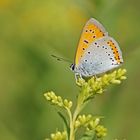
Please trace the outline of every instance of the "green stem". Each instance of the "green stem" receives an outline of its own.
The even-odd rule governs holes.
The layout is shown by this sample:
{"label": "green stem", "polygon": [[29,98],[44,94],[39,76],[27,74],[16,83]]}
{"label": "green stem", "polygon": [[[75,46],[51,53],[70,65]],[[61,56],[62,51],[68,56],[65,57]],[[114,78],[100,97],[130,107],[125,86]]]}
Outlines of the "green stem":
{"label": "green stem", "polygon": [[79,97],[77,100],[77,105],[72,117],[72,120],[70,117],[70,139],[68,140],[75,140],[75,133],[76,131],[74,127],[75,126],[75,122],[77,118],[77,117],[81,111],[83,107],[83,100],[79,100]]}
{"label": "green stem", "polygon": [[84,97],[84,87],[81,91],[81,92],[78,97],[77,100],[77,105],[75,110],[72,117],[72,114],[70,117],[70,136],[69,140],[75,140],[75,136],[76,130],[74,127],[75,127],[75,122],[79,114],[83,108],[85,104],[84,101],[85,100]]}
{"label": "green stem", "polygon": [[70,121],[70,140],[74,140],[73,137],[73,133],[74,129],[73,125],[72,121],[73,122],[72,114],[70,110],[70,109],[67,108],[68,113]]}
{"label": "green stem", "polygon": [[74,127],[76,119],[81,110],[79,105],[78,104],[75,110],[73,116],[71,121],[70,119],[70,139],[68,140],[75,140],[75,128]]}

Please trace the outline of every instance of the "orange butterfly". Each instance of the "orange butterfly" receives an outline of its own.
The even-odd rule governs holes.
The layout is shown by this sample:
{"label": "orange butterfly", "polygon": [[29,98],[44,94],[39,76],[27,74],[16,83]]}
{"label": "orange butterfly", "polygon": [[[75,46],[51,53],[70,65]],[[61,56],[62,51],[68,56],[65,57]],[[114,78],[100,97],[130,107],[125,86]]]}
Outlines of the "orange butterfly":
{"label": "orange butterfly", "polygon": [[75,63],[71,65],[71,70],[75,72],[75,75],[79,75],[82,76],[87,77],[95,75],[100,74],[107,71],[117,67],[123,62],[122,54],[118,44],[112,37],[108,36],[108,34],[104,27],[103,27],[101,23],[99,23],[96,19],[92,18],[86,23],[86,24],[83,29],[79,43],[76,53],[75,59]]}

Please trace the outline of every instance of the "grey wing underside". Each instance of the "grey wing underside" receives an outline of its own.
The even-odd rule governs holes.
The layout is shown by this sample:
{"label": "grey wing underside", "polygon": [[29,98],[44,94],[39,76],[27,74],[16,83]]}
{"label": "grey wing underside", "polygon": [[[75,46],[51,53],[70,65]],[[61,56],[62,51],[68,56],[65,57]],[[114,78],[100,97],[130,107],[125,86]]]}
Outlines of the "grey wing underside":
{"label": "grey wing underside", "polygon": [[119,54],[120,60],[122,62],[123,62],[122,53],[119,47],[117,42],[112,38],[107,36],[100,39],[98,39],[90,44],[90,46],[86,49],[84,54],[82,58],[81,57],[80,62],[77,68],[77,73],[79,73],[83,76],[87,77],[100,74],[112,69],[113,69],[119,66],[120,65],[115,58],[113,52],[111,48],[107,43],[108,40],[112,40],[116,47]]}

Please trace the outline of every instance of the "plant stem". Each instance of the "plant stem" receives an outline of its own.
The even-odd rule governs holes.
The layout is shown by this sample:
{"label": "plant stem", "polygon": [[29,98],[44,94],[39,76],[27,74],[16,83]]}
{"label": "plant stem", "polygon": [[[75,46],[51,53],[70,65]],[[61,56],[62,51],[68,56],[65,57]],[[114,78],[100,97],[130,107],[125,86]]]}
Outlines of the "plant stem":
{"label": "plant stem", "polygon": [[72,121],[73,123],[72,114],[70,110],[70,109],[67,108],[68,113],[70,121],[70,137],[69,135],[70,139],[71,140],[75,140],[71,137],[73,137],[73,128],[74,130],[73,125]]}
{"label": "plant stem", "polygon": [[77,99],[77,105],[72,117],[70,117],[70,136],[69,140],[75,140],[75,135],[76,131],[74,127],[75,127],[75,122],[79,114],[83,108],[85,104],[84,101],[85,100],[84,97],[84,88],[79,95]]}
{"label": "plant stem", "polygon": [[74,125],[77,117],[80,112],[80,108],[77,104],[77,106],[75,110],[73,116],[71,121],[70,119],[70,140],[75,140],[75,130]]}
{"label": "plant stem", "polygon": [[82,109],[83,104],[82,104],[80,100],[77,100],[77,105],[72,117],[72,120],[70,117],[70,139],[68,140],[75,140],[75,133],[76,131],[74,127],[75,127],[75,122],[77,118],[77,117],[81,111]]}

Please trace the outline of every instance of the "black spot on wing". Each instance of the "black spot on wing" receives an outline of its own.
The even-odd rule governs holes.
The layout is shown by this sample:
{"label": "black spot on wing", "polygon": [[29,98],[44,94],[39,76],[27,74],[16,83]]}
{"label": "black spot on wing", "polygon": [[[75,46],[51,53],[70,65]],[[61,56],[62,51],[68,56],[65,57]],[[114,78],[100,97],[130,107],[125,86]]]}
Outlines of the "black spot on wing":
{"label": "black spot on wing", "polygon": [[89,42],[86,40],[83,41],[88,44]]}

